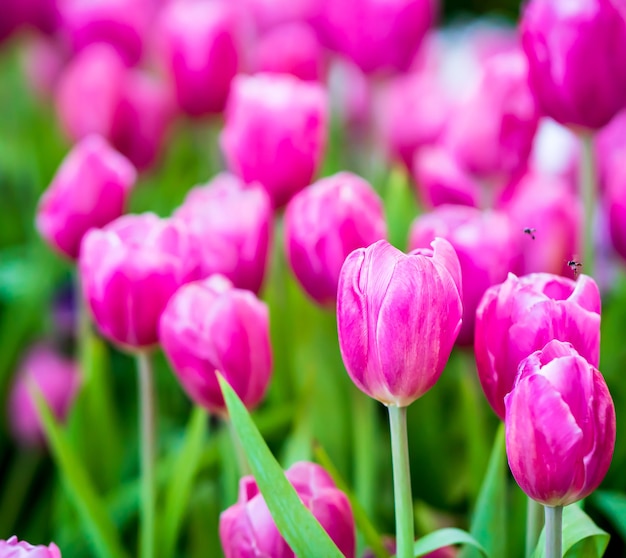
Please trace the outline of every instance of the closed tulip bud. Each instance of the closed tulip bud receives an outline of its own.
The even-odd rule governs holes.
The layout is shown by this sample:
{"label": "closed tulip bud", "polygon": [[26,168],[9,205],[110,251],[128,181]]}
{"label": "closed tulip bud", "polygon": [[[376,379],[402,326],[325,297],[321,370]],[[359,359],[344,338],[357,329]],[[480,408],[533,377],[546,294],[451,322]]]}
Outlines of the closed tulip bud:
{"label": "closed tulip bud", "polygon": [[601,305],[599,289],[593,279],[580,274],[577,281],[546,273],[535,273],[518,278],[512,274],[502,284],[491,287],[486,291],[476,311],[475,348],[478,376],[487,399],[496,414],[504,421],[505,413],[504,398],[513,388],[520,361],[534,351],[538,350],[552,339],[568,342],[592,365],[597,367],[599,360],[600,322],[600,309]]}
{"label": "closed tulip bud", "polygon": [[309,185],[321,161],[325,145],[328,115],[327,98],[324,88],[318,83],[301,81],[292,76],[272,74],[258,74],[254,76],[236,76],[226,112],[226,122],[220,138],[220,144],[230,170],[239,176],[247,183],[257,181],[268,191],[275,208],[286,204],[295,193]]}
{"label": "closed tulip bud", "polygon": [[457,341],[461,345],[472,345],[474,338],[474,326],[476,309],[486,289],[505,280],[509,272],[516,271],[520,261],[520,234],[506,214],[494,210],[483,211],[468,206],[445,205],[417,217],[411,226],[409,242],[409,250],[426,247],[437,237],[442,237],[449,241],[455,250],[459,259],[462,275],[463,322]]}
{"label": "closed tulip bud", "polygon": [[[278,530],[253,477],[249,476],[240,479],[239,497],[237,503],[223,512],[220,517],[219,532],[223,550],[226,558],[253,558],[259,556],[270,556],[274,558],[295,558],[294,554]],[[298,462],[290,467],[285,473],[286,478],[290,481],[304,505],[308,508],[346,558],[355,558],[355,530],[353,516],[349,501],[345,494],[338,489],[326,471],[317,464],[306,462]]]}
{"label": "closed tulip bud", "polygon": [[115,343],[130,350],[149,348],[158,342],[158,320],[169,299],[181,285],[195,278],[194,274],[197,268],[190,237],[183,223],[158,217],[150,212],[139,215],[126,215],[114,221],[102,229],[93,229],[86,235],[81,248],[79,268],[83,293],[96,324],[103,335]]}
{"label": "closed tulip bud", "polygon": [[198,253],[199,268],[199,277],[204,278],[214,274],[222,274],[232,282],[235,287],[250,290],[256,294],[260,291],[266,272],[271,231],[272,213],[271,201],[263,188],[257,183],[246,185],[237,177],[228,173],[222,173],[203,186],[197,186],[189,192],[181,207],[176,210],[174,216],[185,221],[192,236]]}
{"label": "closed tulip bud", "polygon": [[255,407],[262,399],[270,380],[272,363],[269,330],[268,310],[265,304],[249,291],[233,288],[232,283],[220,275],[214,275],[205,280],[193,282],[181,287],[171,299],[161,317],[159,331],[160,341],[176,376],[187,393],[196,403],[214,413],[227,414],[216,372],[220,372],[249,409]]}
{"label": "closed tulip bud", "polygon": [[574,2],[567,0],[531,0],[526,5],[521,22],[521,39],[529,64],[529,82],[542,112],[562,124],[591,129],[599,129],[608,123],[626,104],[626,10],[621,0],[585,0]]}
{"label": "closed tulip bud", "polygon": [[507,455],[511,471],[518,484],[529,497],[547,506],[566,506],[590,495],[600,484],[607,472],[613,455],[616,432],[615,410],[607,385],[599,371],[582,357],[569,343],[553,340],[540,350],[533,353],[520,363],[518,376],[513,389],[505,398],[506,412],[505,422]]}
{"label": "closed tulip bud", "polygon": [[6,540],[0,540],[0,558],[61,558],[61,553],[56,544],[52,543],[48,546],[40,545],[34,546],[24,541],[18,541],[17,537],[13,536]]}
{"label": "closed tulip bud", "polygon": [[285,242],[287,257],[292,270],[308,295],[321,305],[335,306],[337,297],[337,289],[341,268],[347,256],[355,249],[365,247],[385,237],[387,232],[382,201],[367,181],[351,173],[343,172],[322,179],[294,196],[287,206],[285,217]]}
{"label": "closed tulip bud", "polygon": [[461,327],[462,306],[461,291],[461,270],[458,257],[448,241],[438,238],[432,244],[432,250],[420,250],[407,256],[382,239],[369,247],[356,250],[349,255],[342,268],[339,281],[337,311],[339,342],[343,360],[349,375],[358,388],[371,397],[387,405],[407,406],[427,392],[436,382],[444,368]]}
{"label": "closed tulip bud", "polygon": [[41,197],[36,214],[36,227],[44,239],[53,247],[70,258],[77,259],[82,238],[89,229],[102,227],[123,214],[130,191],[136,179],[136,171],[131,163],[123,156],[117,152],[100,136],[90,135],[79,142],[65,158],[48,188]]}

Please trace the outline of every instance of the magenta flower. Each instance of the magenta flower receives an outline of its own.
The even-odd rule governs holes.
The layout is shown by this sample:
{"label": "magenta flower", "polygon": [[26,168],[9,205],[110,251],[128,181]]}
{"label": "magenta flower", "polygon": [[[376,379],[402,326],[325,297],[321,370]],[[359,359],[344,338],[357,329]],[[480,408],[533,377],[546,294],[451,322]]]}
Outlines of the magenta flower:
{"label": "magenta flower", "polygon": [[616,251],[622,259],[626,259],[626,169],[624,165],[624,158],[626,155],[626,144],[621,151],[616,151],[607,165],[605,198],[608,215],[611,242]]}
{"label": "magenta flower", "polygon": [[370,185],[363,179],[348,172],[342,172],[330,177],[324,178],[294,196],[288,204],[285,215],[285,247],[290,266],[305,291],[319,304],[335,306],[337,296],[337,289],[341,268],[347,256],[355,249],[365,247],[378,240],[385,238],[387,233],[382,201]]}
{"label": "magenta flower", "polygon": [[139,215],[125,215],[101,229],[93,229],[84,238],[79,260],[79,268],[83,292],[96,324],[104,336],[119,345],[131,350],[146,348],[156,344],[158,340],[157,329],[160,316],[170,298],[181,285],[195,278],[197,264],[191,244],[191,238],[183,223],[158,217],[150,212]]}
{"label": "magenta flower", "polygon": [[506,412],[505,422],[507,455],[511,471],[518,484],[528,496],[547,506],[566,506],[586,497],[598,487],[608,470],[613,454],[616,432],[615,410],[607,385],[599,371],[582,357],[569,343],[553,340],[540,350],[533,353],[521,362],[514,388],[505,398]]}
{"label": "magenta flower", "polygon": [[[294,554],[280,534],[253,477],[249,476],[240,479],[239,496],[237,503],[226,510],[220,516],[219,534],[226,558],[254,558],[260,556],[266,556],[274,558],[295,558]],[[298,462],[290,467],[285,474],[303,503],[312,513],[346,558],[355,558],[355,529],[353,516],[349,501],[345,494],[338,489],[328,473],[317,464],[306,462]]]}
{"label": "magenta flower", "polygon": [[534,351],[539,350],[552,339],[568,342],[593,366],[598,366],[600,333],[600,293],[593,279],[585,275],[579,275],[577,281],[546,273],[534,273],[519,278],[512,274],[502,284],[491,287],[486,291],[476,311],[475,348],[478,375],[485,395],[494,412],[504,421],[505,415],[504,397],[513,387],[520,361]]}
{"label": "magenta flower", "polygon": [[41,197],[36,216],[36,227],[44,239],[53,247],[70,258],[77,259],[82,238],[89,229],[102,227],[123,214],[130,191],[136,179],[136,170],[126,158],[117,152],[100,136],[91,135],[80,141],[65,158],[48,188]]}
{"label": "magenta flower", "polygon": [[326,131],[328,116],[327,98],[324,88],[318,83],[301,81],[290,75],[258,74],[254,76],[236,76],[226,112],[226,122],[220,138],[220,144],[230,170],[239,176],[247,183],[258,181],[270,194],[274,207],[282,207],[297,192],[309,184],[321,162],[326,140]]}
{"label": "magenta flower", "polygon": [[387,405],[407,406],[420,397],[434,385],[444,368],[461,327],[462,306],[461,291],[461,270],[458,257],[448,241],[438,238],[432,243],[432,250],[421,250],[407,256],[383,240],[352,252],[346,260],[341,271],[338,290],[337,315],[340,350],[348,373],[357,387],[371,397]]}
{"label": "magenta flower", "polygon": [[214,275],[205,280],[193,282],[181,287],[171,299],[160,319],[159,334],[160,341],[178,379],[190,398],[213,413],[226,414],[226,409],[216,374],[220,372],[250,410],[262,400],[270,380],[272,365],[268,311],[266,305],[247,290],[233,288],[232,284],[222,275]]}
{"label": "magenta flower", "polygon": [[521,37],[524,50],[528,58],[530,85],[543,112],[562,124],[593,129],[601,128],[609,122],[617,112],[626,106],[626,9],[620,0],[585,0],[574,2],[567,0],[531,0],[526,4],[521,23]]}
{"label": "magenta flower", "polygon": [[52,543],[48,546],[40,545],[34,546],[24,541],[18,541],[17,537],[13,536],[6,540],[0,540],[0,558],[61,558],[61,553],[56,544]]}

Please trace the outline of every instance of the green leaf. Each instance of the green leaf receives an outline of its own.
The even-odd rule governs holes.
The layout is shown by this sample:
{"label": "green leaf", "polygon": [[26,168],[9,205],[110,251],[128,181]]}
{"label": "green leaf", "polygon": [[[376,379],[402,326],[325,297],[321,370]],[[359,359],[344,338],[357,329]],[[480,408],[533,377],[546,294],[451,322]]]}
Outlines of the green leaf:
{"label": "green leaf", "polygon": [[444,528],[431,533],[419,539],[414,546],[414,557],[423,556],[438,549],[449,546],[462,544],[471,546],[487,558],[487,551],[468,533],[460,529],[454,528]]}
{"label": "green leaf", "polygon": [[86,532],[89,541],[95,554],[102,558],[124,558],[128,557],[122,546],[112,521],[106,514],[104,504],[96,493],[86,472],[67,441],[65,436],[37,387],[33,384],[30,389],[34,397],[37,409],[54,459],[70,497],[77,510]]}
{"label": "green leaf", "polygon": [[327,558],[342,558],[342,554],[308,509],[302,503],[294,489],[285,476],[283,471],[267,446],[251,418],[247,410],[234,391],[219,373],[218,378],[232,423],[241,441],[256,481],[279,531],[297,556],[323,556]]}
{"label": "green leaf", "polygon": [[593,493],[588,500],[592,502],[596,508],[600,510],[612,524],[624,540],[626,540],[626,495],[617,492],[597,490]]}

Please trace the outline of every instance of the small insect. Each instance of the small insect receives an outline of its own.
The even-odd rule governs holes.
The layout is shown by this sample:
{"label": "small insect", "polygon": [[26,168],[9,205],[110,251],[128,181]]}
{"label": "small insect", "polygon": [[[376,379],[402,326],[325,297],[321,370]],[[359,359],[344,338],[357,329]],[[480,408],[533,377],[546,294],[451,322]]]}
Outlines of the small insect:
{"label": "small insect", "polygon": [[536,230],[537,229],[528,227],[523,229],[523,232],[531,237],[532,240],[535,240],[535,234]]}
{"label": "small insect", "polygon": [[570,260],[566,262],[568,263],[567,264],[573,272],[575,276],[578,274],[578,267],[582,267],[582,263],[579,262],[575,260]]}

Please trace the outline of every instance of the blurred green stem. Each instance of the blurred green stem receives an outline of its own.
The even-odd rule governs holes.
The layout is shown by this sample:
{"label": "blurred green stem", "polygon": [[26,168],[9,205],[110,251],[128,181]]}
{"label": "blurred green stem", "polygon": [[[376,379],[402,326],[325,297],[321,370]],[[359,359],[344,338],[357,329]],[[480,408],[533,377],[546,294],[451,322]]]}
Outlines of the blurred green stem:
{"label": "blurred green stem", "polygon": [[413,558],[414,532],[413,507],[411,486],[407,431],[406,408],[391,405],[388,407],[390,422],[394,488],[395,515],[396,527],[397,558]]}
{"label": "blurred green stem", "polygon": [[140,351],[136,354],[138,374],[140,425],[141,467],[141,519],[140,554],[141,558],[154,558],[155,554],[154,540],[155,534],[155,514],[156,496],[155,479],[156,435],[156,420],[154,382],[151,356],[148,351]]}
{"label": "blurred green stem", "polygon": [[239,469],[239,473],[240,477],[252,475],[252,472],[240,439],[235,429],[231,420],[227,418],[225,421],[228,427],[229,433]]}
{"label": "blurred green stem", "polygon": [[5,490],[0,501],[0,536],[8,536],[13,534],[15,525],[23,506],[26,501],[26,497],[31,486],[41,459],[40,454],[30,451],[26,451],[19,449],[12,461],[9,469],[5,474],[3,478]]}
{"label": "blurred green stem", "polygon": [[549,506],[545,506],[545,520],[546,542],[546,558],[562,558],[562,520],[563,506],[557,506],[553,507]]}
{"label": "blurred green stem", "polygon": [[587,275],[593,276],[594,272],[594,219],[597,201],[597,184],[594,160],[593,137],[591,133],[586,132],[581,135],[581,139],[582,155],[580,163],[580,188],[584,209],[584,233],[582,245],[583,255],[583,269]]}
{"label": "blurred green stem", "polygon": [[532,555],[537,544],[543,525],[543,506],[528,496],[527,503],[526,530],[525,551],[525,557],[530,558]]}
{"label": "blurred green stem", "polygon": [[377,432],[376,411],[377,402],[356,389],[352,389],[354,418],[353,423],[354,463],[354,484],[357,497],[369,517],[374,516],[375,488],[377,473],[377,453],[374,446],[379,437]]}

